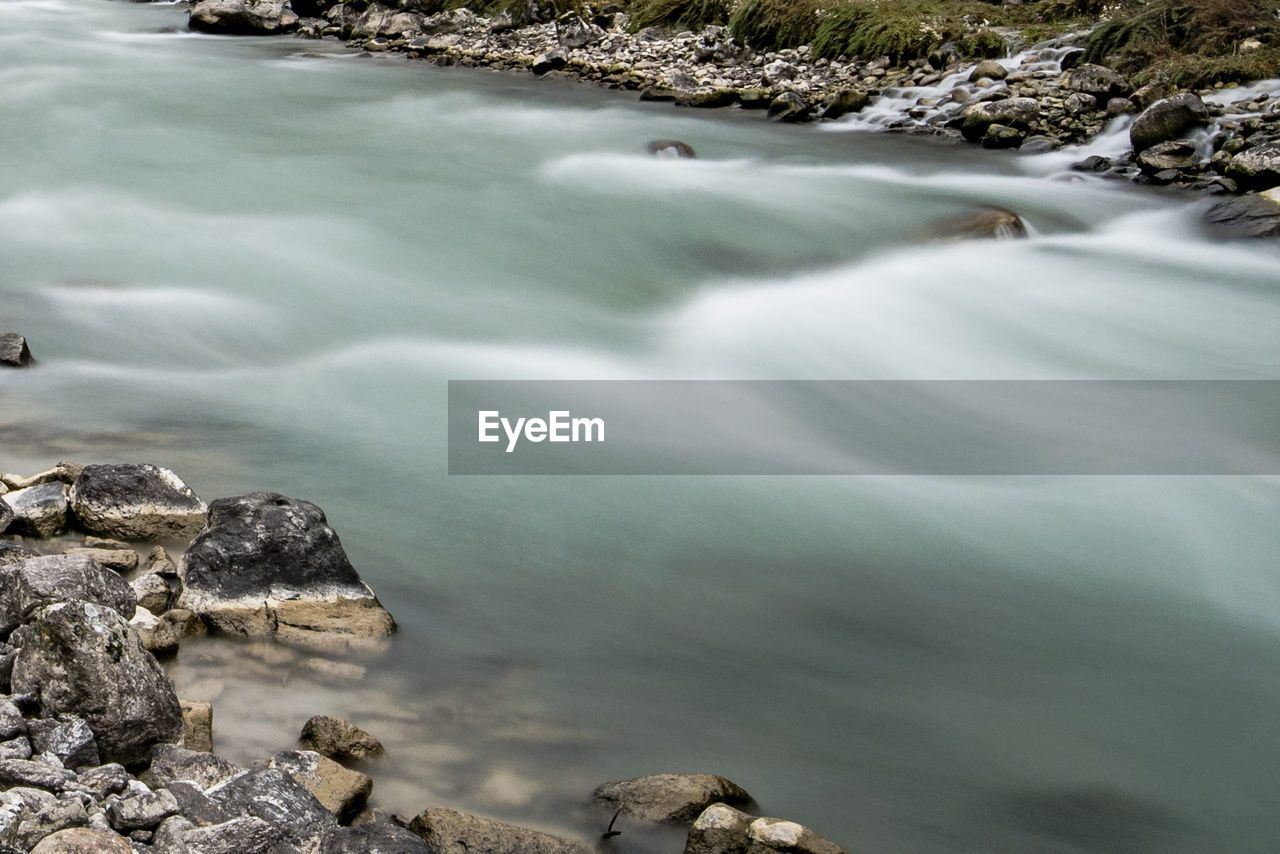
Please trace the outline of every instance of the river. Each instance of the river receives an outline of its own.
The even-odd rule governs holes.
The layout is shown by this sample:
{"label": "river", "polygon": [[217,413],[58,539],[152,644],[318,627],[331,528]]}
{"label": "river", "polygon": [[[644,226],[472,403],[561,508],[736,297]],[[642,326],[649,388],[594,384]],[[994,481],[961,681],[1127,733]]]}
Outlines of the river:
{"label": "river", "polygon": [[[0,326],[26,334],[39,366],[0,374],[0,468],[29,475],[61,460],[166,464],[207,500],[266,488],[320,504],[358,568],[402,626],[391,652],[359,683],[329,684],[294,666],[252,665],[221,642],[189,643],[173,670],[180,689],[214,698],[218,750],[245,762],[288,746],[310,713],[343,713],[385,739],[390,756],[374,770],[378,805],[407,815],[437,804],[588,837],[604,826],[578,807],[598,782],[666,771],[714,771],[745,786],[766,814],[802,822],[853,852],[1271,852],[1280,838],[1280,640],[1276,477],[1243,477],[467,477],[446,475],[447,379],[1280,379],[1280,247],[1218,240],[1200,227],[1203,200],[1069,173],[1067,156],[1027,157],[845,127],[776,127],[754,113],[689,111],[575,84],[351,54],[334,42],[218,38],[187,33],[183,6],[80,0],[0,0]],[[1011,207],[1028,222],[1030,240],[943,245],[920,240],[929,223],[978,203]],[[644,144],[657,137],[684,139],[700,153],[693,162],[653,159]]]}

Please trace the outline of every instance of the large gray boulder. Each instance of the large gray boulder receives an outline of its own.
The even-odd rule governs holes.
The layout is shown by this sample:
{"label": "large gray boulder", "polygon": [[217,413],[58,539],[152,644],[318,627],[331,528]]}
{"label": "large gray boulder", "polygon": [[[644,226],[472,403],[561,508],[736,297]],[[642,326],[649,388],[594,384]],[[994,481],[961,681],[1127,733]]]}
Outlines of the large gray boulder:
{"label": "large gray boulder", "polygon": [[1143,174],[1152,175],[1168,170],[1193,170],[1200,164],[1201,159],[1195,146],[1184,140],[1171,140],[1155,144],[1137,154],[1136,163]]}
{"label": "large gray boulder", "polygon": [[1082,64],[1068,70],[1062,80],[1063,86],[1070,91],[1081,92],[1092,95],[1101,103],[1105,103],[1112,98],[1128,96],[1132,91],[1132,87],[1124,77],[1111,69],[1095,64]]}
{"label": "large gray boulder", "polygon": [[[157,846],[161,852],[180,852],[184,854],[266,854],[271,851],[280,854],[291,854],[300,850],[288,844],[283,828],[256,816],[244,816],[216,824],[200,827],[182,827],[169,835],[176,837],[177,846],[170,844]],[[169,819],[170,823],[181,819]],[[300,849],[306,852],[315,849]]]}
{"label": "large gray boulder", "polygon": [[352,827],[341,828],[329,837],[319,854],[437,854],[425,841],[410,831],[386,821],[375,821]]}
{"label": "large gray boulder", "polygon": [[27,342],[23,336],[15,332],[2,332],[0,336],[0,366],[19,368],[30,366],[33,360]]}
{"label": "large gray boulder", "polygon": [[189,25],[191,29],[209,32],[236,35],[272,35],[282,33],[296,28],[299,18],[286,4],[285,0],[198,0],[190,9]]}
{"label": "large gray boulder", "polygon": [[268,766],[283,771],[307,789],[323,806],[344,824],[362,810],[372,790],[373,780],[367,775],[344,767],[338,763],[314,751],[304,750],[280,751],[269,760]]}
{"label": "large gray boulder", "polygon": [[977,103],[967,106],[962,113],[961,134],[972,143],[981,140],[993,124],[1024,130],[1039,116],[1039,104],[1034,98],[1018,97]]}
{"label": "large gray boulder", "polygon": [[699,815],[692,825],[683,854],[785,854],[846,854],[840,847],[803,826],[793,822],[772,818],[757,818],[723,804],[714,804]]}
{"label": "large gray boulder", "polygon": [[63,829],[46,836],[31,850],[31,854],[132,854],[133,850],[128,841],[120,836],[104,830],[84,827]]}
{"label": "large gray boulder", "polygon": [[32,557],[39,556],[36,552],[16,542],[5,540],[0,540],[0,567],[20,563]]}
{"label": "large gray boulder", "polygon": [[94,734],[102,761],[129,765],[145,762],[154,744],[179,741],[182,734],[182,715],[173,685],[155,658],[143,648],[137,635],[117,610],[90,602],[70,601],[46,606],[34,614],[31,620],[13,633],[13,644],[19,648],[13,669],[12,684],[14,692],[35,694],[43,717],[53,717],[63,713],[77,714],[87,721]]}
{"label": "large gray boulder", "polygon": [[43,538],[53,537],[63,532],[67,528],[68,503],[65,484],[51,482],[11,491],[3,497],[15,516],[8,526],[7,533],[20,534]]}
{"label": "large gray boulder", "polygon": [[1209,111],[1203,101],[1195,93],[1186,92],[1155,102],[1138,115],[1130,129],[1130,140],[1134,151],[1139,152],[1159,143],[1179,138],[1188,130],[1194,127],[1207,125],[1209,121]]}
{"label": "large gray boulder", "polygon": [[592,847],[583,843],[504,823],[443,808],[428,808],[415,817],[410,824],[410,830],[423,839],[433,854],[590,854]]}
{"label": "large gray boulder", "polygon": [[190,537],[203,526],[208,509],[204,502],[169,469],[147,464],[87,465],[76,479],[70,491],[71,508],[82,529],[102,536],[141,540]]}
{"label": "large gray boulder", "polygon": [[259,492],[211,503],[207,527],[190,543],[180,569],[183,591],[178,605],[199,615],[215,630],[257,638],[268,638],[332,650],[383,649],[396,624],[352,566],[322,510],[310,502],[291,499],[275,493]]}
{"label": "large gray boulder", "polygon": [[1226,175],[1236,181],[1242,189],[1265,190],[1280,185],[1280,140],[1260,144],[1235,154],[1227,164]]}
{"label": "large gray boulder", "polygon": [[246,769],[210,752],[190,750],[174,744],[159,744],[154,748],[150,770],[152,779],[156,786],[166,786],[179,781],[192,782],[202,790],[208,790],[244,773]]}
{"label": "large gray boulder", "polygon": [[1258,193],[1248,193],[1228,199],[1215,205],[1204,215],[1207,221],[1227,229],[1240,236],[1251,237],[1280,237],[1280,186]]}
{"label": "large gray boulder", "polygon": [[598,787],[592,794],[593,802],[611,810],[621,810],[623,814],[647,821],[670,824],[690,824],[709,806],[716,803],[727,803],[744,807],[752,804],[752,797],[744,789],[721,775],[705,774],[660,774],[607,783]]}
{"label": "large gray boulder", "polygon": [[100,566],[89,557],[81,555],[53,555],[29,558],[22,562],[0,567],[0,636],[12,631],[38,609],[53,603],[77,600],[96,603],[114,610],[127,620],[135,614],[136,599],[133,589],[117,574]]}
{"label": "large gray boulder", "polygon": [[242,817],[257,817],[278,829],[286,841],[304,852],[315,852],[327,837],[337,826],[337,819],[304,787],[279,769],[267,768],[243,773],[207,791],[209,799],[231,815]]}

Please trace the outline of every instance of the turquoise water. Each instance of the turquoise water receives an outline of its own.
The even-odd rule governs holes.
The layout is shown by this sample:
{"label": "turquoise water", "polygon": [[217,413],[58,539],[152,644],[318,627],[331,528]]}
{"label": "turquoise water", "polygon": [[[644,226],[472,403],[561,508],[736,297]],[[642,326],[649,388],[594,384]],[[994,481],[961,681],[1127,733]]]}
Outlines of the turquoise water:
{"label": "turquoise water", "polygon": [[[325,685],[289,670],[227,665],[221,644],[190,647],[174,675],[185,691],[216,697],[219,749],[245,761],[284,747],[310,713],[340,710],[383,734],[392,755],[375,771],[379,804],[402,814],[439,804],[587,836],[603,828],[578,805],[601,781],[664,771],[717,771],[747,787],[765,813],[802,822],[854,852],[1272,851],[1280,832],[1271,794],[1280,780],[1280,586],[1275,579],[1277,480],[1268,477],[774,478],[459,478],[444,474],[447,379],[757,378],[762,379],[1280,378],[1280,249],[1211,240],[1197,224],[1202,202],[1067,176],[1063,158],[1021,158],[845,129],[772,127],[755,114],[695,113],[582,86],[348,54],[336,43],[189,35],[183,7],[76,0],[0,0],[0,326],[25,333],[40,367],[0,375],[0,468],[29,474],[62,459],[164,463],[207,499],[272,488],[324,507],[355,563],[403,626],[392,652],[357,685]],[[1033,239],[999,244],[925,244],[928,224],[977,202],[1013,207],[1027,219]],[[699,161],[655,161],[643,146],[658,136],[688,140]],[[815,446],[819,430],[771,438],[803,450]]]}

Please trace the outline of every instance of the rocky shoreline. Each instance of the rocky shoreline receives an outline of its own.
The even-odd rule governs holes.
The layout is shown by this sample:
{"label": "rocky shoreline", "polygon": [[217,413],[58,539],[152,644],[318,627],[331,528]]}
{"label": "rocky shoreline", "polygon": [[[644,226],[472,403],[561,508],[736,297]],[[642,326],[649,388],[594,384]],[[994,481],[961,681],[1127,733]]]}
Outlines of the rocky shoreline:
{"label": "rocky shoreline", "polygon": [[245,658],[278,648],[281,658],[312,653],[333,672],[361,668],[349,656],[377,654],[390,644],[396,622],[350,564],[337,535],[317,505],[264,491],[205,503],[169,469],[145,464],[82,466],[64,462],[35,476],[0,475],[0,816],[0,854],[469,854],[583,854],[599,849],[627,850],[622,832],[672,826],[685,836],[684,854],[799,852],[842,854],[841,848],[796,823],[758,816],[751,795],[724,777],[708,774],[663,774],[604,784],[582,798],[598,816],[603,833],[593,840],[560,837],[427,803],[412,819],[387,815],[369,802],[382,743],[350,722],[321,714],[308,719],[296,741],[246,767],[214,754],[214,702],[179,697],[162,661],[175,662],[185,641],[212,633],[245,640]]}

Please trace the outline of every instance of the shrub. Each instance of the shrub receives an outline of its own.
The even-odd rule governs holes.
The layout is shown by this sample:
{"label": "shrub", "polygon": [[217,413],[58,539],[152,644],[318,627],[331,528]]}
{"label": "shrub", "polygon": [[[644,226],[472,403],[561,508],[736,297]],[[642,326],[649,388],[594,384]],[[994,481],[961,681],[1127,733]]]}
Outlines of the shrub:
{"label": "shrub", "polygon": [[637,30],[652,26],[669,26],[681,29],[699,30],[706,26],[716,24],[724,24],[729,16],[728,0],[641,0],[631,8],[631,27]]}
{"label": "shrub", "polygon": [[812,44],[814,56],[832,58],[845,54],[851,57],[875,58],[887,56],[896,63],[925,56],[948,39],[947,31],[938,27],[941,22],[924,3],[878,2],[874,0],[848,0],[829,9],[823,14]]}
{"label": "shrub", "polygon": [[981,59],[998,58],[1006,56],[1008,52],[1008,45],[1004,37],[997,33],[988,29],[983,29],[964,37],[957,43],[962,54],[967,57]]}
{"label": "shrub", "polygon": [[818,0],[745,0],[733,12],[729,19],[729,27],[734,39],[739,43],[757,50],[776,50],[795,47],[811,42],[817,32],[819,8]]}
{"label": "shrub", "polygon": [[1237,60],[1226,60],[1235,53],[1239,41],[1250,36],[1280,44],[1280,21],[1277,17],[1280,2],[1248,0],[1153,0],[1134,4],[1093,31],[1085,45],[1085,61],[1107,64],[1127,74],[1160,64],[1182,65],[1189,69],[1197,65],[1206,75],[1215,64],[1225,73],[1258,64],[1258,59],[1243,55]]}

